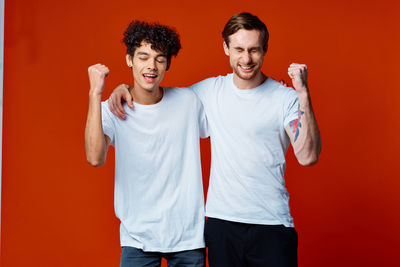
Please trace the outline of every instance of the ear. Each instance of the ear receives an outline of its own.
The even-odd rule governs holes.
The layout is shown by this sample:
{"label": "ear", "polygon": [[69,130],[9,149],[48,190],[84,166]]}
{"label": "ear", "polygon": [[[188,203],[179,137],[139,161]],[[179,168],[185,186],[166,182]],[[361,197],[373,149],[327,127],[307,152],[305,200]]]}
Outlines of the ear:
{"label": "ear", "polygon": [[126,60],[127,66],[131,68],[132,66],[133,68],[133,57],[131,55],[127,54],[126,55]]}
{"label": "ear", "polygon": [[268,50],[268,43],[265,48],[265,51],[263,52],[263,56],[265,56]]}
{"label": "ear", "polygon": [[227,56],[230,56],[229,51],[228,45],[227,45],[225,41],[224,40],[223,45],[224,51]]}

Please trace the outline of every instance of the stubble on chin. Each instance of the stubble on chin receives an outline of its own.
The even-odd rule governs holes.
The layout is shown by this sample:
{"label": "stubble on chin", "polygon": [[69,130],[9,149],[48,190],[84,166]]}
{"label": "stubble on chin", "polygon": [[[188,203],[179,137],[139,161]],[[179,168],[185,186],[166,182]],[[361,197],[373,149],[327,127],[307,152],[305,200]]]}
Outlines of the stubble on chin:
{"label": "stubble on chin", "polygon": [[257,73],[257,72],[255,69],[253,72],[246,74],[244,74],[238,69],[239,67],[235,68],[233,68],[234,72],[240,79],[245,80],[250,80],[256,77]]}

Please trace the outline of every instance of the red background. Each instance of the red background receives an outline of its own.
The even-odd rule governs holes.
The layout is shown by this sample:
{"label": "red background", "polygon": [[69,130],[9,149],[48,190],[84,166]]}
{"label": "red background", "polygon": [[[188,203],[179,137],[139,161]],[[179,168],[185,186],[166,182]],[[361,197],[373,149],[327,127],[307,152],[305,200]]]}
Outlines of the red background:
{"label": "red background", "polygon": [[[63,1],[38,0],[34,1],[6,0],[5,7],[4,96],[3,152],[1,219],[1,265],[5,267],[24,266],[119,266],[120,251],[118,222],[113,211],[113,149],[109,153],[106,165],[95,169],[86,163],[84,151],[84,130],[88,101],[87,66],[100,62],[111,69],[104,98],[121,82],[132,82],[131,74],[125,64],[125,50],[121,41],[123,32],[131,19],[154,21],[175,26],[181,35],[183,48],[163,81],[163,85],[186,86],[205,78],[231,72],[227,57],[223,54],[221,32],[230,15],[243,11],[249,11],[259,16],[268,26],[271,36],[262,71],[275,78],[289,80],[285,71],[291,62],[306,63],[309,67],[309,86],[322,137],[323,147],[319,163],[312,168],[299,167],[290,149],[288,153],[286,179],[291,199],[292,212],[299,235],[299,266],[400,266],[400,196],[398,167],[400,98],[399,66],[400,28],[400,7],[398,1],[363,1],[359,0],[297,1],[167,1],[97,0]],[[210,152],[207,141],[202,143],[204,179],[208,186]]]}

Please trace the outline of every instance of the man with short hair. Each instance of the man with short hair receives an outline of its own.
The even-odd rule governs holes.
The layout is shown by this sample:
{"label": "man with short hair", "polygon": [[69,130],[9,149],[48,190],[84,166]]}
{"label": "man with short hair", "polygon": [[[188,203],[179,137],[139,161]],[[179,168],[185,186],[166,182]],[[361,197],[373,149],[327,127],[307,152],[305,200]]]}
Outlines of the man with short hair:
{"label": "man with short hair", "polygon": [[[203,104],[207,117],[211,143],[212,160],[210,178],[206,207],[207,220],[205,230],[205,236],[210,267],[260,266],[283,267],[297,267],[297,234],[290,214],[288,193],[285,186],[284,175],[286,165],[284,156],[291,142],[296,157],[301,165],[310,166],[317,162],[321,148],[321,144],[319,132],[312,108],[307,82],[307,67],[303,64],[292,63],[287,71],[295,90],[284,86],[262,73],[261,68],[268,46],[269,33],[264,23],[251,13],[240,13],[230,18],[222,33],[224,39],[223,48],[233,70],[232,74],[210,78],[193,85],[192,88]],[[129,103],[131,101],[126,86],[119,86],[110,97],[110,108],[113,113],[122,117],[124,111],[120,104],[122,97]]]}
{"label": "man with short hair", "polygon": [[204,202],[201,171],[199,137],[207,137],[207,125],[202,105],[191,89],[159,87],[166,70],[170,67],[171,57],[177,55],[180,48],[179,36],[174,30],[162,25],[137,21],[133,21],[124,33],[124,41],[127,47],[126,62],[131,69],[135,84],[130,92],[136,108],[128,111],[124,122],[111,115],[107,102],[101,102],[105,79],[109,73],[108,68],[100,63],[89,67],[90,90],[89,95],[89,108],[85,133],[85,148],[88,162],[94,166],[104,165],[109,143],[115,147],[115,215],[120,219],[121,267],[161,266],[161,257],[167,258],[168,266],[190,266],[203,267],[205,263],[204,224]]}

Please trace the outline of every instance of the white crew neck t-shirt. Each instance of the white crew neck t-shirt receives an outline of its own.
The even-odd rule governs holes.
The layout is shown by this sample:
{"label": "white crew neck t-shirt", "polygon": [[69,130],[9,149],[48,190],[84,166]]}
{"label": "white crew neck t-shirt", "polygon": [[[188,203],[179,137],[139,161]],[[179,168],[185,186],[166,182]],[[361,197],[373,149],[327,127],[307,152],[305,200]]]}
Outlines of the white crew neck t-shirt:
{"label": "white crew neck t-shirt", "polygon": [[121,246],[129,246],[141,249],[145,251],[174,252],[200,248],[204,247],[203,233],[204,225],[204,203],[200,157],[199,137],[208,137],[207,130],[207,124],[202,105],[194,93],[188,88],[175,88],[164,88],[164,94],[161,101],[153,105],[142,105],[134,102],[134,109],[130,109],[125,103],[126,120],[121,120],[111,113],[106,102],[102,102],[102,114],[103,132],[111,138],[111,143],[115,148],[115,180],[114,203],[116,216],[120,219],[120,238]]}
{"label": "white crew neck t-shirt", "polygon": [[298,118],[298,98],[295,90],[284,86],[270,78],[258,87],[247,90],[238,89],[233,82],[233,74],[207,79],[196,84],[191,87],[195,92],[202,102],[206,113],[211,141],[212,157],[210,179],[206,205],[206,216],[232,221],[245,223],[271,225],[282,224],[289,227],[293,227],[293,220],[290,214],[288,193],[285,186],[284,175],[286,165],[284,156],[291,141],[285,132],[285,128],[291,120]]}

